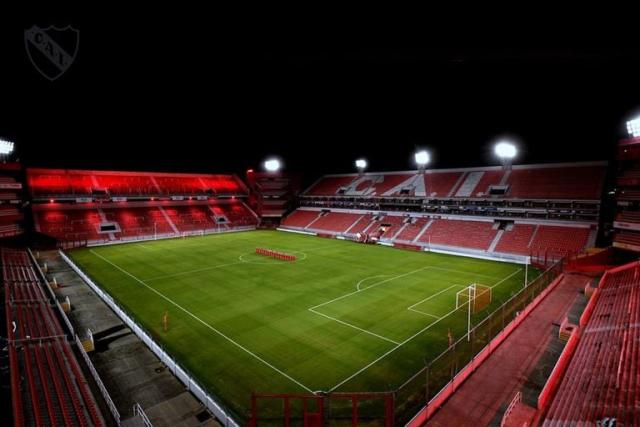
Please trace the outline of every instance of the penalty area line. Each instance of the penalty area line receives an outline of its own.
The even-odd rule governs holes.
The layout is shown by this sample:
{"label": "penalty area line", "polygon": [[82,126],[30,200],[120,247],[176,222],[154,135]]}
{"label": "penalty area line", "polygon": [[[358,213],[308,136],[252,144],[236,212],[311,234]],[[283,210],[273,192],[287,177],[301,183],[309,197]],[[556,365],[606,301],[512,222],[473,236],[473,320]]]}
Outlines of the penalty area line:
{"label": "penalty area line", "polygon": [[[373,361],[368,364],[351,375],[331,388],[328,392],[332,392],[360,374],[386,357],[401,347],[426,331],[430,328],[456,312],[459,309],[454,309],[428,325],[413,335],[403,341],[395,347],[392,348]],[[523,270],[520,268],[492,286],[492,288],[497,286]]]}
{"label": "penalty area line", "polygon": [[260,357],[232,339],[183,307],[143,281],[114,263],[97,253],[92,249],[88,250],[96,256],[114,267],[141,284],[185,313],[229,342],[242,350],[291,381],[311,393],[314,393],[311,389]]}

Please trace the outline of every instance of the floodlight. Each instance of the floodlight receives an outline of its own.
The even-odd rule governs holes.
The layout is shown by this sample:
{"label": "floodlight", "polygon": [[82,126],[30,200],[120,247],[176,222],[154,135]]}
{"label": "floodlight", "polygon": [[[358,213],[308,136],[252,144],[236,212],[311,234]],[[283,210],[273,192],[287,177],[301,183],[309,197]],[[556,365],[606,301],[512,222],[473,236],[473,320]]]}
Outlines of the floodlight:
{"label": "floodlight", "polygon": [[631,120],[627,122],[627,130],[630,136],[634,138],[636,138],[640,137],[640,117]]}
{"label": "floodlight", "polygon": [[9,154],[13,151],[14,147],[14,143],[6,140],[0,139],[0,155],[5,155]]}
{"label": "floodlight", "polygon": [[415,162],[419,165],[417,166],[423,167],[428,164],[430,160],[430,156],[428,152],[426,150],[422,150],[415,153]]}
{"label": "floodlight", "polygon": [[356,168],[361,169],[366,169],[367,167],[367,161],[364,159],[357,159],[355,162],[355,164]]}
{"label": "floodlight", "polygon": [[494,148],[494,151],[497,156],[502,159],[512,159],[516,156],[517,152],[515,145],[509,142],[505,141],[501,141],[496,144]]}
{"label": "floodlight", "polygon": [[264,166],[266,170],[270,172],[274,172],[278,171],[281,167],[281,164],[279,160],[275,159],[269,159],[264,162]]}

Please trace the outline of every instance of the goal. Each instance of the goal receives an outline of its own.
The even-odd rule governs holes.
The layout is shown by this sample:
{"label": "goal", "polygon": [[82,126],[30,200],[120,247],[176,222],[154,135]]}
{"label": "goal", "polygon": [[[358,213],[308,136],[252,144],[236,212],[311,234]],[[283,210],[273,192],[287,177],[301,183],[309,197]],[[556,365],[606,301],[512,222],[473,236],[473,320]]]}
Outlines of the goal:
{"label": "goal", "polygon": [[457,292],[456,297],[456,309],[466,306],[470,302],[471,313],[478,313],[487,307],[492,302],[492,288],[485,285],[474,283]]}

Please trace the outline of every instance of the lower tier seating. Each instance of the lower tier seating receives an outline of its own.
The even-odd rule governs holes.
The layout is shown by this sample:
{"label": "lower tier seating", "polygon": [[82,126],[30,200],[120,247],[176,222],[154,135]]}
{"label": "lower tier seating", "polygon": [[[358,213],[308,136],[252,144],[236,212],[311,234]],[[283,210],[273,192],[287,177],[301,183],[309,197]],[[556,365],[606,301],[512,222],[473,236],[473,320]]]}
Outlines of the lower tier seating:
{"label": "lower tier seating", "polygon": [[[548,253],[558,256],[579,252],[588,244],[592,229],[586,226],[549,225],[544,223],[530,224],[481,221],[466,218],[454,219],[432,218],[427,215],[410,217],[402,215],[379,213],[310,210],[303,208],[292,212],[282,223],[283,228],[291,227],[297,229],[305,228],[310,231],[332,234],[345,234],[351,236],[358,234],[365,234],[370,238],[379,238],[400,243],[412,243],[422,246],[435,245],[462,248],[523,256],[531,255],[544,256]],[[635,233],[628,238],[624,233],[618,233],[620,239],[636,239]],[[634,243],[640,244],[640,232]]]}
{"label": "lower tier seating", "polygon": [[493,229],[493,222],[467,221],[450,220],[442,219],[437,219],[432,223],[427,232],[423,234],[419,240],[420,242],[441,245],[487,250],[496,235],[497,231]]}
{"label": "lower tier seating", "polygon": [[125,239],[139,239],[157,236],[168,236],[186,233],[197,233],[218,231],[241,227],[255,227],[258,221],[254,214],[241,202],[235,202],[212,204],[205,202],[195,202],[170,204],[157,202],[137,202],[118,204],[61,205],[40,205],[34,208],[34,218],[36,230],[64,242],[101,242]]}
{"label": "lower tier seating", "polygon": [[105,423],[65,334],[43,290],[26,252],[6,249],[2,249],[0,257],[3,271],[6,321],[11,327],[7,328],[7,344],[9,355],[14,425],[103,426]]}
{"label": "lower tier seating", "polygon": [[593,302],[594,308],[586,323],[577,331],[578,343],[542,425],[546,427],[588,425],[598,425],[635,426],[640,425],[640,413],[638,405],[640,390],[640,279],[638,272],[638,263],[634,262],[613,273],[609,272],[601,281]]}

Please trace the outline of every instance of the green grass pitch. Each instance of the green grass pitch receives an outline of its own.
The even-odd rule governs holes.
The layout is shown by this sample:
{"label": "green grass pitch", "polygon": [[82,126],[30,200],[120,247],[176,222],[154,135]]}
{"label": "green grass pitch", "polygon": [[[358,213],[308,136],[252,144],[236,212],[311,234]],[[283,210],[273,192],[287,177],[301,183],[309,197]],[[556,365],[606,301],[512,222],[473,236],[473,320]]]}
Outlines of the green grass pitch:
{"label": "green grass pitch", "polygon": [[[207,388],[241,419],[246,416],[251,392],[386,391],[396,388],[447,347],[449,328],[456,339],[464,335],[467,325],[466,311],[455,310],[456,293],[473,282],[493,286],[492,306],[473,317],[476,322],[524,286],[524,266],[432,253],[424,253],[276,231],[246,232],[80,249],[71,252],[72,258],[94,281],[107,291]],[[297,262],[280,261],[254,254],[256,246],[291,252],[299,257]],[[162,314],[169,312],[169,331],[163,333]]]}

